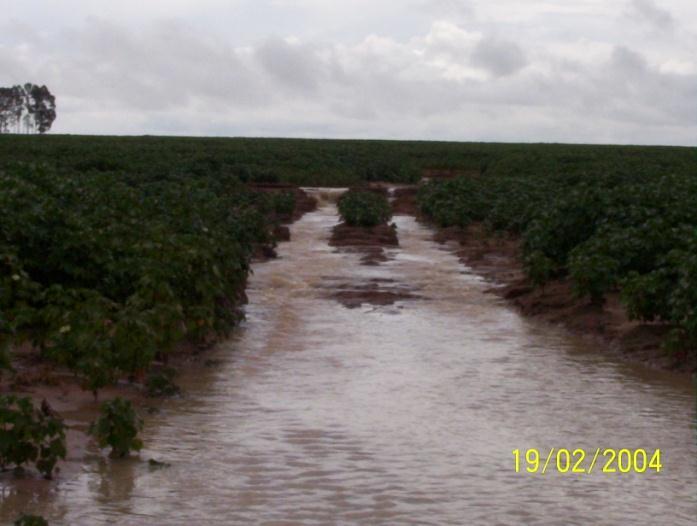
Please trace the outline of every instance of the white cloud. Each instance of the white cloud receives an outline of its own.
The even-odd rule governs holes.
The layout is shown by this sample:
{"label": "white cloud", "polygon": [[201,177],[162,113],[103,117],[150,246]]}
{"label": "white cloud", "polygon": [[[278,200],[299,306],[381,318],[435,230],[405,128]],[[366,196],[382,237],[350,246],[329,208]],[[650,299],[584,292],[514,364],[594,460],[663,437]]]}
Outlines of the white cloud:
{"label": "white cloud", "polygon": [[[108,2],[77,0],[49,4],[50,23],[29,17],[37,2],[8,5],[9,21],[0,31],[0,85],[29,81],[47,84],[59,99],[55,132],[130,133],[422,138],[472,140],[627,142],[694,144],[697,137],[697,28],[686,15],[697,11],[693,3],[685,1],[664,2],[660,8],[646,0],[622,1],[579,0],[572,5],[535,0],[521,4],[512,0],[439,0],[326,2],[317,0],[152,1],[138,9],[135,1]],[[663,27],[664,38],[646,39],[645,28],[656,31]],[[74,11],[69,19],[62,5]]]}

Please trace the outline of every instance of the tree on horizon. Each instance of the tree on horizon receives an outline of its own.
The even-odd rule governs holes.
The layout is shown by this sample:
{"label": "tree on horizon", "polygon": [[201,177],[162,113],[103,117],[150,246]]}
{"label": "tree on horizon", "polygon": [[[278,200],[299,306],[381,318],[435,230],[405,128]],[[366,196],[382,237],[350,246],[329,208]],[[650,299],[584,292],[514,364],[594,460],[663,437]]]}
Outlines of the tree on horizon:
{"label": "tree on horizon", "polygon": [[50,130],[52,124],[56,117],[56,99],[45,85],[41,86],[27,83],[22,86],[18,85],[7,88],[0,88],[0,133],[38,133],[43,134]]}

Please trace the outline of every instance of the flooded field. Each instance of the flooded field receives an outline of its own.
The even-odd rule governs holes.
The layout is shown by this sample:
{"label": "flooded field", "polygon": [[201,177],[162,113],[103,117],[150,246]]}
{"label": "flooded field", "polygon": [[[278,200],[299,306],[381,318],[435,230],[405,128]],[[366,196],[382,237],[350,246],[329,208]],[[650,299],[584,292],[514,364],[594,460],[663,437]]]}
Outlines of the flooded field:
{"label": "flooded field", "polygon": [[[523,318],[486,290],[489,286],[431,239],[433,233],[410,217],[396,216],[400,247],[386,249],[390,260],[378,266],[361,266],[359,254],[340,253],[326,243],[338,219],[332,200],[323,200],[320,209],[291,226],[292,241],[279,246],[279,259],[255,265],[248,292],[247,320],[231,339],[206,356],[208,364],[180,377],[187,396],[165,402],[160,413],[147,417],[141,458],[114,463],[96,458],[78,472],[51,484],[42,482],[24,486],[3,479],[0,522],[8,522],[22,509],[45,515],[54,524],[78,525],[303,524],[550,524],[693,524],[697,513],[697,444],[694,390],[668,376],[631,366],[554,327]],[[662,449],[662,473],[604,474],[515,473],[513,449],[583,448],[592,452],[597,448]],[[394,293],[395,302],[365,303],[350,309],[336,299],[336,290],[366,290],[379,294]],[[145,461],[153,457],[171,466],[154,468]]]}

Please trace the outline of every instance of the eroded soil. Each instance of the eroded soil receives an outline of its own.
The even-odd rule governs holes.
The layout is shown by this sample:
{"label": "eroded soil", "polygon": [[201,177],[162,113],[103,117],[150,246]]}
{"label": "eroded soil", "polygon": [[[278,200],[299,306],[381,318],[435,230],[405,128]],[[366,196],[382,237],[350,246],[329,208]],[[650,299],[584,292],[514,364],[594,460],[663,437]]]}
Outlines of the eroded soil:
{"label": "eroded soil", "polygon": [[[115,385],[100,389],[96,399],[89,390],[83,389],[79,379],[67,369],[45,361],[41,357],[39,351],[28,346],[23,346],[12,351],[14,373],[0,376],[0,393],[10,393],[30,397],[37,406],[45,400],[51,409],[62,417],[66,426],[67,457],[65,462],[60,462],[56,473],[72,473],[78,471],[82,462],[89,456],[99,454],[87,433],[90,423],[98,416],[100,401],[120,397],[130,400],[144,412],[157,411],[157,399],[147,397],[144,374],[119,380]],[[301,218],[305,214],[317,209],[317,200],[299,188],[281,184],[255,185],[256,190],[267,192],[292,191],[296,198],[296,207],[291,215],[276,217],[277,225],[272,233],[276,242],[290,241],[290,231],[287,225]],[[165,367],[176,370],[206,367],[205,352],[215,344],[216,339],[211,337],[210,341],[199,343],[183,342],[173,351],[167,355],[167,363],[154,362],[152,372]],[[261,245],[255,250],[254,261],[261,261],[276,258],[276,251],[272,245]],[[32,470],[27,471],[24,479],[19,480],[19,484],[34,484],[40,476]],[[246,303],[246,294],[242,290],[240,298],[241,303]],[[13,476],[10,472],[0,476]]]}
{"label": "eroded soil", "polygon": [[600,348],[617,352],[627,359],[643,363],[655,368],[685,374],[695,370],[696,364],[687,360],[684,353],[671,353],[664,350],[661,343],[671,328],[660,324],[648,324],[630,320],[620,302],[618,294],[609,294],[603,303],[594,303],[589,300],[576,297],[567,278],[554,280],[542,287],[534,287],[524,273],[522,261],[520,240],[512,237],[492,235],[482,225],[474,224],[467,229],[451,228],[435,230],[434,239],[455,252],[462,262],[490,281],[492,285],[488,292],[498,295],[516,306],[524,315],[538,318],[554,324],[561,325],[573,332],[595,341]]}
{"label": "eroded soil", "polygon": [[[490,293],[498,295],[517,307],[524,314],[562,326],[597,343],[602,352],[613,351],[630,360],[685,375],[695,370],[695,362],[687,363],[683,356],[669,354],[660,345],[669,328],[655,324],[642,324],[628,319],[616,295],[610,295],[602,305],[575,297],[567,280],[556,280],[541,288],[533,288],[523,271],[520,241],[511,237],[490,235],[481,225],[471,225],[466,231],[456,228],[434,229],[434,239],[456,254],[465,265],[491,282]],[[30,349],[20,349],[13,364],[18,373],[14,377],[5,374],[0,382],[0,392],[11,392],[32,397],[37,404],[46,399],[52,408],[64,417],[68,430],[68,462],[60,464],[64,472],[77,471],[85,458],[98,453],[86,434],[89,423],[97,414],[99,401],[94,399],[91,393],[82,389],[78,381],[71,373],[41,361],[37,352]],[[342,223],[333,228],[329,244],[342,251],[360,253],[363,265],[378,265],[390,258],[385,249],[399,246],[398,230],[390,224],[371,228],[351,227]],[[391,305],[400,300],[426,299],[406,284],[388,280],[373,279],[358,284],[330,280],[326,284],[327,295],[349,309],[364,305]],[[125,380],[100,392],[100,401],[119,396],[130,399],[143,410],[157,410],[155,401],[146,397],[142,378],[129,382]],[[411,215],[422,221],[416,205],[416,186],[395,188],[390,195],[394,215]],[[293,191],[296,195],[297,208],[291,216],[279,219],[286,223],[294,221],[317,207],[317,201],[302,190],[285,185],[267,185],[260,188],[264,191]],[[205,367],[205,347],[184,346],[170,358],[168,365],[177,368]],[[278,241],[290,241],[290,230],[281,223],[274,232]],[[276,252],[267,248],[260,251],[260,258],[273,258]]]}
{"label": "eroded soil", "polygon": [[336,247],[345,252],[356,252],[362,254],[361,263],[365,265],[378,265],[382,262],[389,260],[389,255],[385,252],[385,248],[399,246],[397,230],[394,225],[383,224],[373,227],[363,227],[351,226],[345,223],[341,223],[333,228],[331,237],[329,242],[330,246]]}
{"label": "eroded soil", "polygon": [[423,297],[415,292],[413,288],[403,283],[398,282],[392,279],[374,278],[364,283],[357,283],[335,282],[329,280],[326,286],[327,296],[336,300],[347,308],[356,308],[366,304],[376,306],[392,305],[398,301],[407,300],[423,299]]}

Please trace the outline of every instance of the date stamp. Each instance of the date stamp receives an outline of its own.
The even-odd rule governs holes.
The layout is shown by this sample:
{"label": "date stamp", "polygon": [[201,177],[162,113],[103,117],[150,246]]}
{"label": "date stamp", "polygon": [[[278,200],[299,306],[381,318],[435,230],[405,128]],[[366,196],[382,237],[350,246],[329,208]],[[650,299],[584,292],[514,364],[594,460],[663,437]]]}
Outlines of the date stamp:
{"label": "date stamp", "polygon": [[645,473],[649,472],[660,473],[663,467],[661,460],[661,450],[596,448],[595,450],[555,448],[551,448],[548,452],[542,452],[537,449],[513,450],[515,473],[544,474],[553,471],[564,474],[589,474],[595,471],[610,474]]}

